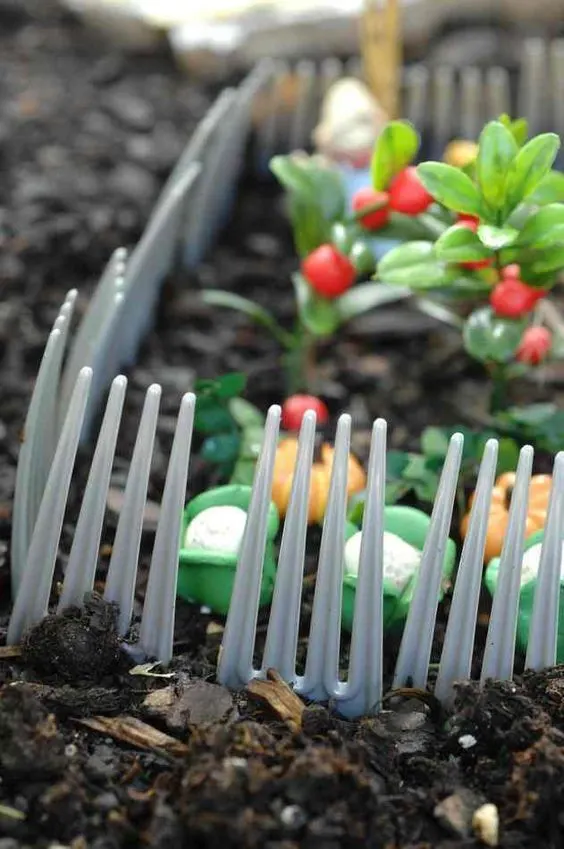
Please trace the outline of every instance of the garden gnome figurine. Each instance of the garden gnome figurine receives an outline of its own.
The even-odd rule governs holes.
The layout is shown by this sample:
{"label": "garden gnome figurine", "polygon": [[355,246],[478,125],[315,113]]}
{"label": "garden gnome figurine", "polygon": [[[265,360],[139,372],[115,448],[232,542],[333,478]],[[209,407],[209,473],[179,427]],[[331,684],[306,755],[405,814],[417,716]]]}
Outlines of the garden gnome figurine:
{"label": "garden gnome figurine", "polygon": [[314,146],[318,151],[334,161],[357,168],[366,168],[370,161],[376,139],[389,119],[387,115],[368,89],[360,80],[351,77],[341,79],[329,88],[322,103],[320,122],[313,132]]}

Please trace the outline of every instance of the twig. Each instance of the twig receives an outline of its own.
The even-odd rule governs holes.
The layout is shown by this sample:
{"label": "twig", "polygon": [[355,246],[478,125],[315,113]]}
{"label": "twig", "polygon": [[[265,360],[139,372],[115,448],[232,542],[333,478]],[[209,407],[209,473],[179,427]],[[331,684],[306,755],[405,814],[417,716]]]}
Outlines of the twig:
{"label": "twig", "polygon": [[280,719],[295,728],[301,728],[304,704],[294,692],[275,670],[269,668],[266,681],[257,679],[250,682],[247,687],[248,694],[261,702],[266,703],[276,715]]}
{"label": "twig", "polygon": [[180,741],[156,729],[132,716],[125,715],[116,717],[110,717],[98,716],[74,720],[80,724],[92,730],[109,736],[119,741],[135,747],[154,751],[167,755],[182,756],[187,753],[188,747]]}

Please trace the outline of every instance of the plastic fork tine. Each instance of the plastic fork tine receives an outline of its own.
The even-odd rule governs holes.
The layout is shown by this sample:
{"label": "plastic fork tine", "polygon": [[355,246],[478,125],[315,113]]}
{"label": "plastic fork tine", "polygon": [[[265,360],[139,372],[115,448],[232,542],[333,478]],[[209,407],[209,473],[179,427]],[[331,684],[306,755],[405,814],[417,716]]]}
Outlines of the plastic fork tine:
{"label": "plastic fork tine", "polygon": [[543,38],[529,38],[524,41],[521,48],[522,54],[519,95],[519,114],[527,118],[531,136],[541,132],[545,102],[545,94],[547,86],[548,70],[546,44]]}
{"label": "plastic fork tine", "polygon": [[458,680],[470,678],[478,608],[482,580],[483,560],[490,508],[492,490],[495,478],[498,449],[498,440],[490,439],[486,444],[479,472],[468,530],[463,547],[456,578],[434,693],[437,698],[446,703],[450,702],[453,694],[452,684]]}
{"label": "plastic fork tine", "polygon": [[486,90],[488,119],[496,119],[503,114],[511,114],[511,103],[509,74],[506,68],[499,67],[493,67],[486,70]]}
{"label": "plastic fork tine", "polygon": [[218,681],[234,688],[245,686],[254,675],[252,663],[259,603],[261,580],[266,542],[268,513],[271,497],[274,463],[278,439],[281,410],[279,406],[273,405],[268,412],[263,442],[255,473],[251,499],[237,565],[230,605],[218,661]]}
{"label": "plastic fork tine", "polygon": [[58,349],[63,340],[62,331],[54,328],[48,338],[36,379],[26,417],[17,468],[13,512],[11,543],[11,566],[12,596],[16,596],[23,573],[29,546],[36,520],[39,504],[35,502],[38,469],[41,465],[41,431],[46,389],[49,385],[49,375],[56,361]]}
{"label": "plastic fork tine", "polygon": [[122,247],[114,250],[102,274],[73,340],[63,374],[61,387],[59,416],[62,423],[77,376],[82,367],[91,365],[90,360],[92,345],[96,343],[99,328],[108,307],[112,302],[116,279],[122,276],[124,272],[127,255],[126,249]]}
{"label": "plastic fork tine", "polygon": [[344,547],[344,528],[346,516],[348,459],[350,447],[351,417],[344,413],[338,420],[330,486],[321,540],[308,646],[305,673],[299,684],[299,691],[313,699],[324,698],[324,694],[333,691],[337,684],[337,676],[340,634]]}
{"label": "plastic fork tine", "polygon": [[455,100],[455,76],[453,67],[436,68],[433,81],[434,87],[434,96],[432,104],[432,122],[436,141],[439,151],[443,149],[453,133],[453,104]]}
{"label": "plastic fork tine", "polygon": [[564,39],[560,38],[555,40],[551,43],[550,52],[550,73],[551,83],[550,87],[552,98],[552,128],[560,137],[564,137]]}
{"label": "plastic fork tine", "polygon": [[404,86],[405,90],[404,99],[405,105],[403,111],[406,119],[419,129],[424,126],[428,112],[429,88],[429,73],[427,68],[422,65],[416,65],[405,70],[404,78]]}
{"label": "plastic fork tine", "polygon": [[46,615],[69,488],[92,376],[91,370],[86,368],[80,372],[71,401],[52,465],[30,544],[20,585],[16,596],[7,634],[7,644],[17,643],[25,630],[39,621]]}
{"label": "plastic fork tine", "polygon": [[123,503],[115,536],[105,587],[104,598],[119,605],[119,632],[122,636],[129,630],[131,620],[146,497],[161,395],[161,387],[157,384],[152,384],[147,391],[126,485]]}
{"label": "plastic fork tine", "polygon": [[507,530],[501,555],[498,582],[493,600],[480,680],[483,685],[488,679],[511,680],[513,672],[520,584],[526,524],[529,486],[534,452],[531,446],[525,446],[520,453],[514,488],[512,493]]}
{"label": "plastic fork tine", "polygon": [[338,701],[339,713],[350,717],[370,714],[378,710],[382,699],[383,629],[383,547],[386,468],[386,422],[379,418],[373,425],[368,474],[367,494],[362,529],[362,537],[351,641],[348,681],[344,688],[344,697]]}
{"label": "plastic fork tine", "polygon": [[464,439],[458,432],[452,436],[440,480],[433,508],[429,530],[427,535],[417,576],[415,580],[415,587],[402,638],[394,675],[393,687],[400,687],[410,678],[414,687],[425,688],[428,674],[444,560],[457,485]]}
{"label": "plastic fork tine", "polygon": [[471,67],[461,69],[460,74],[460,121],[461,137],[472,140],[477,138],[481,128],[483,95],[482,76],[480,69]]}
{"label": "plastic fork tine", "polygon": [[362,60],[358,57],[352,57],[345,61],[344,68],[344,72],[345,76],[355,78],[360,80],[364,80],[364,73],[363,69]]}
{"label": "plastic fork tine", "polygon": [[526,657],[525,668],[538,670],[556,665],[561,572],[564,529],[564,452],[559,452],[554,463],[552,486],[541,552],[539,568],[536,584]]}
{"label": "plastic fork tine", "polygon": [[273,76],[269,85],[270,98],[259,101],[268,105],[267,115],[263,116],[257,128],[257,142],[259,154],[259,168],[266,167],[273,155],[282,152],[286,152],[285,147],[281,142],[280,134],[284,118],[283,111],[283,94],[285,81],[290,78],[290,66],[284,61],[275,61]]}
{"label": "plastic fork tine", "polygon": [[298,453],[280,547],[277,571],[262,663],[263,670],[274,667],[285,681],[294,683],[302,585],[308,518],[311,470],[315,441],[316,417],[314,411],[308,411],[304,416],[299,436]]}
{"label": "plastic fork tine", "polygon": [[82,604],[84,595],[93,588],[109,484],[127,383],[125,376],[118,376],[113,381],[107,405],[82,502],[67,566],[62,590],[57,609],[59,613],[69,606]]}
{"label": "plastic fork tine", "polygon": [[152,656],[164,663],[170,662],[173,654],[174,620],[182,515],[185,499],[195,408],[195,396],[189,392],[182,399],[168,466],[159,519],[152,556],[138,641],[148,656]]}
{"label": "plastic fork tine", "polygon": [[314,95],[316,78],[316,71],[315,64],[307,59],[297,63],[295,71],[299,86],[299,96],[290,127],[290,150],[304,149],[309,144],[312,127],[312,100]]}

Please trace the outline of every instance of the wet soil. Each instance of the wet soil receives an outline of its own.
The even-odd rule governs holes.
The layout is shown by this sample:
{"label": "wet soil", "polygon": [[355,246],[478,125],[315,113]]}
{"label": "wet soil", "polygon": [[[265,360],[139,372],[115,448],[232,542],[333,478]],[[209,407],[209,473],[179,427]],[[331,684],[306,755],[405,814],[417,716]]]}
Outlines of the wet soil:
{"label": "wet soil", "polygon": [[[353,722],[340,720],[331,705],[298,705],[273,682],[265,700],[252,691],[231,694],[213,680],[222,622],[180,601],[176,616],[175,657],[169,669],[139,665],[118,645],[114,611],[94,594],[85,606],[45,620],[27,636],[17,657],[0,646],[0,849],[33,846],[111,847],[166,846],[332,849],[353,847],[465,849],[479,845],[471,817],[484,804],[496,805],[500,820],[500,847],[562,847],[564,841],[564,668],[479,690],[473,683],[459,687],[455,704],[446,712],[429,695],[408,690],[386,701],[380,716]],[[165,49],[148,57],[113,52],[50,2],[0,0],[1,93],[0,124],[0,293],[0,637],[9,613],[8,576],[11,501],[20,433],[45,338],[67,289],[79,287],[81,311],[112,248],[136,242],[160,188],[191,130],[205,112],[213,95],[179,74]],[[214,254],[193,274],[178,273],[165,288],[155,329],[145,343],[133,371],[112,485],[120,493],[146,387],[155,380],[164,386],[150,497],[159,501],[179,398],[199,378],[242,369],[248,376],[248,398],[262,407],[282,399],[279,351],[264,333],[233,312],[211,311],[198,301],[197,289],[220,285],[275,308],[281,322],[291,322],[293,303],[288,280],[295,263],[288,226],[275,187],[248,173],[242,181],[237,206]],[[355,422],[354,449],[365,460],[372,418],[386,416],[392,446],[415,449],[424,426],[470,424],[487,406],[484,376],[461,355],[458,337],[406,308],[389,307],[357,320],[319,354],[319,389],[334,416],[348,409]],[[61,566],[70,547],[89,457],[85,450],[77,465],[61,548]],[[208,469],[196,456],[192,464],[188,496],[213,481]],[[110,510],[96,587],[101,589],[116,521]],[[314,576],[306,577],[300,650],[303,654]],[[515,400],[546,398],[547,388],[524,383],[515,388]],[[153,537],[149,529],[143,536],[138,604]],[[439,651],[449,599],[439,610],[435,655]],[[388,674],[392,668],[398,639],[390,636],[385,653]],[[485,609],[476,647],[479,659],[488,614]]]}

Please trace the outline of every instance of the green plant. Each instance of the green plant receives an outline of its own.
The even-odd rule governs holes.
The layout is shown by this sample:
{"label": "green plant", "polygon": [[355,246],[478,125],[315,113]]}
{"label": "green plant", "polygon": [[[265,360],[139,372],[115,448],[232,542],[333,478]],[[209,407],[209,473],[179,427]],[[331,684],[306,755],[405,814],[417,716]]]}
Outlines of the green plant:
{"label": "green plant", "polygon": [[[315,379],[315,350],[319,341],[331,339],[346,322],[380,305],[407,297],[410,291],[369,280],[376,267],[376,244],[384,244],[386,240],[422,237],[441,233],[447,224],[428,215],[400,214],[393,211],[387,189],[394,178],[410,164],[419,147],[419,136],[407,122],[392,122],[384,131],[376,147],[372,169],[376,182],[375,188],[357,193],[352,203],[353,211],[349,212],[344,178],[337,167],[323,158],[299,153],[273,157],[270,168],[284,188],[300,267],[292,276],[296,307],[296,320],[293,329],[284,328],[266,308],[234,293],[218,290],[203,292],[202,298],[211,305],[237,309],[267,329],[283,349],[288,393],[312,390]],[[427,198],[425,209],[432,200],[416,177],[407,181]],[[395,194],[398,198],[409,190],[401,187]],[[378,230],[376,238],[373,231],[376,226]]]}
{"label": "green plant", "polygon": [[[465,350],[486,368],[492,380],[490,408],[494,414],[504,409],[507,402],[507,383],[511,378],[522,375],[545,360],[562,356],[564,341],[559,333],[547,330],[531,334],[531,328],[542,324],[542,313],[538,305],[556,283],[564,265],[564,175],[551,169],[561,144],[554,133],[541,134],[527,141],[527,126],[523,120],[512,122],[503,115],[499,120],[487,123],[479,137],[477,158],[463,169],[439,162],[423,162],[416,168],[419,179],[450,219],[450,223],[436,239],[421,239],[404,243],[388,252],[378,264],[377,278],[390,286],[407,287],[440,305],[442,317],[461,328]],[[461,318],[454,307],[459,299],[475,301],[475,307],[467,318]]]}
{"label": "green plant", "polygon": [[[464,442],[460,473],[458,480],[457,501],[459,512],[464,513],[466,506],[466,491],[475,481],[486,443],[492,437],[499,438],[499,433],[493,429],[478,432],[463,426],[445,428],[429,427],[422,432],[419,452],[387,451],[386,503],[390,505],[412,495],[421,503],[432,505],[435,499],[441,470],[445,461],[451,436],[457,432],[464,436]],[[511,437],[503,435],[499,441],[498,467],[499,473],[515,470],[517,464],[519,449],[517,442]],[[361,523],[364,510],[365,492],[350,498],[347,518],[356,525]]]}
{"label": "green plant", "polygon": [[251,485],[253,478],[255,465],[263,438],[265,418],[261,411],[240,396],[246,385],[246,376],[239,373],[231,373],[214,380],[197,380],[195,390],[197,398],[194,425],[194,431],[204,437],[200,452],[202,458],[216,467],[221,477],[233,484]]}

